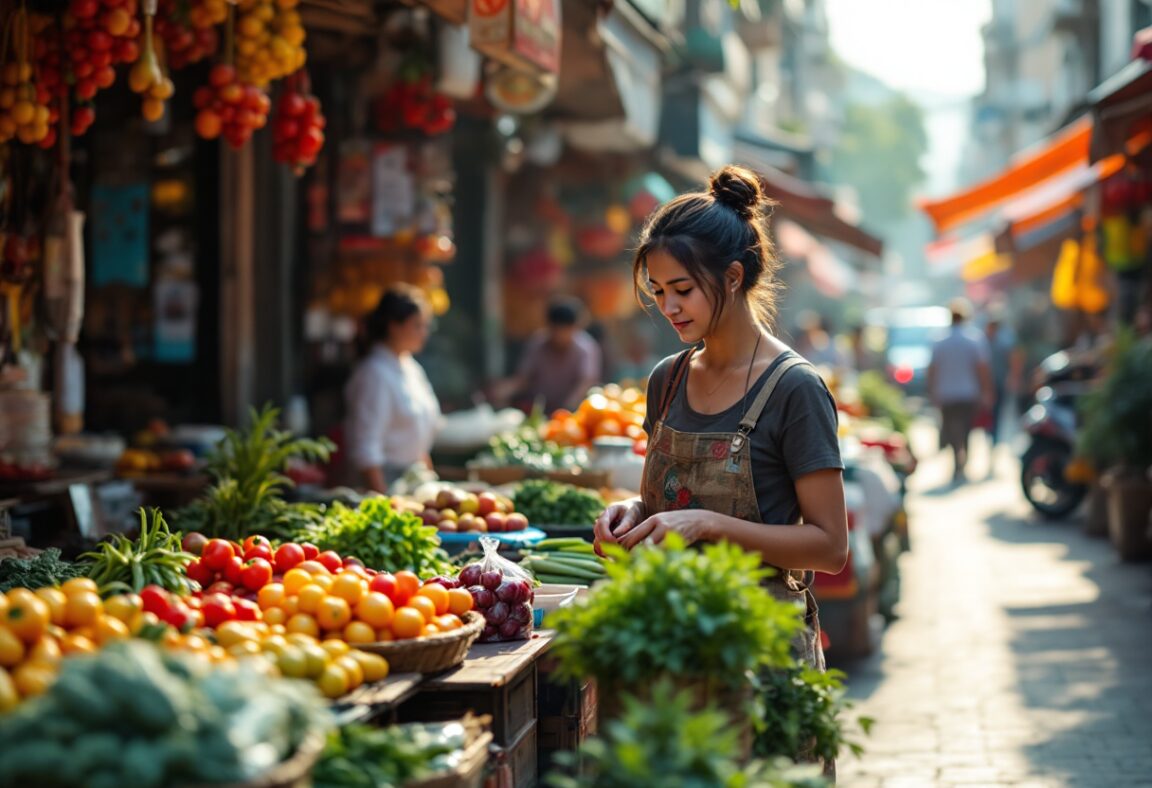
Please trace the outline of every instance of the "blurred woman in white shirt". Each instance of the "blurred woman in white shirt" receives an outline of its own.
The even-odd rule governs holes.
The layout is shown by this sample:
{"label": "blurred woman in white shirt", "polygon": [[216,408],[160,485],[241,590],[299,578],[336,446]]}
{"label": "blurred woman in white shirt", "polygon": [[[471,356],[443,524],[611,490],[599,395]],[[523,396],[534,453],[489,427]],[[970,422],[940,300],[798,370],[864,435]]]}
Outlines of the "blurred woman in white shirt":
{"label": "blurred woman in white shirt", "polygon": [[405,285],[394,285],[387,290],[365,321],[365,334],[371,348],[355,370],[345,389],[346,410],[345,441],[349,467],[368,489],[386,493],[389,484],[415,464],[430,465],[429,454],[441,416],[439,404],[423,368],[412,356],[423,348],[429,333],[431,313],[428,303],[418,289]]}

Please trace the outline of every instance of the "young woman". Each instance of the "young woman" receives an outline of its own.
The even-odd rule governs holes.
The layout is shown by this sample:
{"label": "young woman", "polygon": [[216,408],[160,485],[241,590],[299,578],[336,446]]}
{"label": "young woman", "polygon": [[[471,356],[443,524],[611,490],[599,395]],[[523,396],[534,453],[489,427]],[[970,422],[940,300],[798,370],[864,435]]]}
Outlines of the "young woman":
{"label": "young woman", "polygon": [[412,356],[423,348],[429,333],[431,311],[421,292],[413,287],[397,285],[388,289],[365,320],[364,331],[371,348],[354,372],[345,389],[347,415],[344,434],[348,465],[358,475],[356,481],[371,490],[386,493],[389,484],[414,464],[429,464],[429,454],[441,416],[439,404],[423,368]]}
{"label": "young woman", "polygon": [[843,567],[847,553],[847,527],[835,404],[815,369],[769,332],[775,305],[777,261],[767,233],[767,203],[754,172],[727,166],[712,177],[708,192],[684,194],[661,207],[649,218],[633,263],[637,295],[649,296],[690,349],[659,362],[649,379],[646,430],[650,434],[641,497],[609,506],[595,524],[596,543],[618,543],[629,550],[642,543],[659,543],[671,531],[691,542],[726,540],[761,554],[765,563],[781,570],[769,582],[776,597],[805,603],[808,629],[798,646],[802,660],[823,667],[815,602],[807,588],[813,570],[835,573]]}

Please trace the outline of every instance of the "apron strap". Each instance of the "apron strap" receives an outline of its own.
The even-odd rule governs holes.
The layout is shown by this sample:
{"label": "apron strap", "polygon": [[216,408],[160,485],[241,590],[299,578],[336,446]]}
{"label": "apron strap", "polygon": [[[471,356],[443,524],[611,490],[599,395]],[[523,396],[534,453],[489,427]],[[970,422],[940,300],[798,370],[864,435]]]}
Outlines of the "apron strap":
{"label": "apron strap", "polygon": [[658,416],[653,422],[664,421],[676,390],[688,367],[688,363],[696,348],[693,346],[682,352],[674,362],[657,412]]}
{"label": "apron strap", "polygon": [[762,412],[784,374],[792,368],[802,364],[809,364],[802,357],[792,356],[781,361],[766,381],[751,406],[740,421],[737,433],[732,439],[731,452],[735,453],[739,451],[747,441],[748,436],[754,429]]}

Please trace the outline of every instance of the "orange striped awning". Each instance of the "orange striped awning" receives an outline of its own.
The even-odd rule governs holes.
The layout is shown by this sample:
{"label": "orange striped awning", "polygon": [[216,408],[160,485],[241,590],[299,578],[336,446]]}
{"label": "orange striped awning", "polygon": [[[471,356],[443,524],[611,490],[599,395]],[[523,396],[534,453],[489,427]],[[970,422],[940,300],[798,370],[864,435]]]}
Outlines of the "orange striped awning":
{"label": "orange striped awning", "polygon": [[938,232],[943,233],[976,218],[999,206],[1022,192],[1047,180],[1088,164],[1092,131],[1092,119],[1084,116],[1042,143],[1021,153],[1011,165],[1000,173],[967,189],[942,199],[920,201],[919,206],[932,220]]}

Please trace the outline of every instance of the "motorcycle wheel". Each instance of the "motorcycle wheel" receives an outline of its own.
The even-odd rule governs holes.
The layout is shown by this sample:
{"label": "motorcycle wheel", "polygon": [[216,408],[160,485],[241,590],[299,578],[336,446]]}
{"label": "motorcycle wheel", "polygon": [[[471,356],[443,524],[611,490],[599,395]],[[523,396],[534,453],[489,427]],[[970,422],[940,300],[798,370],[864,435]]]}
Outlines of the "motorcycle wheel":
{"label": "motorcycle wheel", "polygon": [[1087,492],[1087,486],[1068,482],[1064,476],[1064,471],[1072,456],[1070,448],[1060,444],[1045,442],[1033,444],[1022,457],[1021,483],[1025,497],[1037,512],[1047,519],[1061,519],[1072,513],[1081,503]]}

